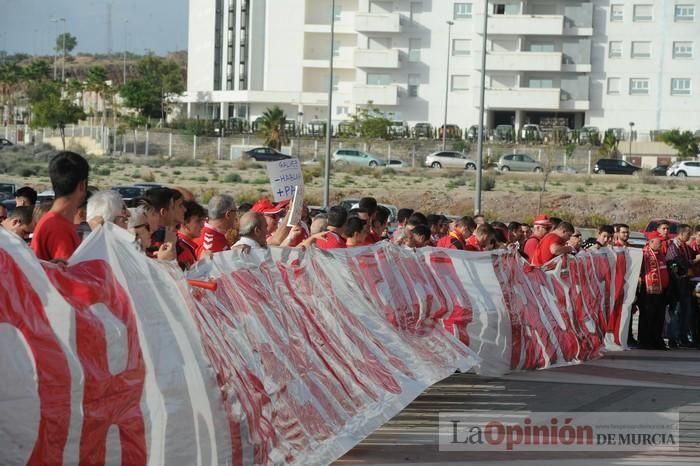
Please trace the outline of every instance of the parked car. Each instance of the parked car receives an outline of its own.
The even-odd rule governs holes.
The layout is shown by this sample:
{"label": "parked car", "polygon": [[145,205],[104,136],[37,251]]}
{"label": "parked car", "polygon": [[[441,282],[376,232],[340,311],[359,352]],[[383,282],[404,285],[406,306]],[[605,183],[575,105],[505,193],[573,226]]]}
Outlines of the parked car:
{"label": "parked car", "polygon": [[537,161],[533,159],[527,154],[519,154],[515,153],[502,156],[497,163],[497,169],[503,172],[514,171],[537,172],[542,172],[542,165]]}
{"label": "parked car", "polygon": [[119,186],[117,187],[112,187],[111,190],[116,191],[120,195],[122,199],[128,207],[135,207],[133,200],[144,195],[147,188],[142,187],[138,186]]}
{"label": "parked car", "polygon": [[653,168],[651,171],[652,176],[667,176],[667,172],[670,167],[665,165],[661,165]]}
{"label": "parked car", "polygon": [[520,133],[520,139],[523,141],[541,142],[543,139],[543,133],[539,125],[533,124],[526,124],[521,127]]}
{"label": "parked car", "polygon": [[40,204],[45,201],[53,201],[55,198],[55,194],[53,190],[49,190],[38,193],[37,198],[37,205]]}
{"label": "parked car", "polygon": [[243,152],[243,155],[251,158],[259,162],[267,162],[283,160],[287,159],[291,159],[292,157],[277,150],[272,148],[266,147],[260,147],[252,149]]}
{"label": "parked car", "polygon": [[675,176],[683,178],[686,177],[693,177],[700,176],[700,162],[694,161],[679,161],[674,163],[667,169],[666,174],[669,176]]}
{"label": "parked car", "polygon": [[354,149],[338,149],[333,154],[333,162],[337,164],[349,164],[373,167],[382,166],[386,166],[387,162],[381,158],[360,150]]}
{"label": "parked car", "polygon": [[404,168],[404,163],[402,160],[396,159],[389,159],[388,161],[387,168],[393,168],[395,169]]}
{"label": "parked car", "polygon": [[13,213],[16,208],[16,202],[15,198],[11,198],[0,201],[0,204],[4,206],[7,209],[8,215]]}
{"label": "parked car", "polygon": [[614,174],[633,175],[642,170],[641,167],[632,164],[626,161],[618,159],[600,159],[595,164],[593,170],[595,174]]}
{"label": "parked car", "polygon": [[397,138],[405,138],[409,136],[410,132],[408,125],[403,121],[392,121],[387,129],[390,136]]}
{"label": "parked car", "polygon": [[17,188],[15,184],[14,183],[4,182],[0,182],[0,197],[9,198],[14,197],[14,194]]}
{"label": "parked car", "polygon": [[463,153],[454,151],[438,151],[430,154],[426,157],[425,164],[426,167],[435,168],[456,168],[472,170],[476,170],[477,162],[466,157]]}
{"label": "parked car", "polygon": [[494,132],[494,137],[495,141],[500,142],[514,142],[515,138],[515,131],[512,125],[497,125]]}
{"label": "parked car", "polygon": [[13,146],[15,144],[13,143],[7,139],[3,138],[0,138],[0,149],[4,148],[5,147]]}
{"label": "parked car", "polygon": [[144,192],[150,189],[166,187],[163,185],[158,183],[150,182],[140,182],[138,183],[134,183],[133,187],[134,186],[137,187],[144,188]]}
{"label": "parked car", "polygon": [[[648,239],[650,234],[657,230],[658,226],[658,222],[662,219],[651,219],[645,228],[642,232]],[[677,236],[678,230],[680,223],[679,221],[666,219],[669,224],[669,230],[668,237],[673,238]]]}
{"label": "parked car", "polygon": [[[461,139],[462,132],[459,126],[451,124],[446,125],[447,131],[447,138],[452,139]],[[441,125],[438,130],[438,137],[441,138],[443,137],[443,125]]]}
{"label": "parked car", "polygon": [[414,138],[425,138],[429,139],[433,137],[433,131],[432,126],[428,123],[417,123],[413,128],[412,132]]}

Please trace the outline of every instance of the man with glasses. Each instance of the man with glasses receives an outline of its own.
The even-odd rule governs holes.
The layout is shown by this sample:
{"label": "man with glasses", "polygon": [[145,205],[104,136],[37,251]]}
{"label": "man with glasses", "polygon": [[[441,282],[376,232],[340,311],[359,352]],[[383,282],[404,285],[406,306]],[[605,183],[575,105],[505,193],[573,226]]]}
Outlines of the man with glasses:
{"label": "man with glasses", "polygon": [[197,247],[196,251],[198,260],[206,253],[215,253],[231,249],[231,244],[225,234],[236,227],[237,223],[237,208],[233,197],[226,194],[222,194],[212,197],[208,204],[208,220],[203,226],[200,237],[196,241]]}
{"label": "man with glasses", "polygon": [[523,249],[523,254],[527,260],[531,260],[541,240],[552,228],[552,223],[547,215],[540,215],[535,217],[532,234],[525,242]]}
{"label": "man with glasses", "polygon": [[625,224],[615,224],[614,226],[615,234],[614,247],[629,247],[630,230],[629,225]]}
{"label": "man with glasses", "polygon": [[35,225],[34,216],[34,209],[29,206],[19,206],[11,214],[1,221],[2,227],[23,239],[27,240],[30,234],[33,233]]}

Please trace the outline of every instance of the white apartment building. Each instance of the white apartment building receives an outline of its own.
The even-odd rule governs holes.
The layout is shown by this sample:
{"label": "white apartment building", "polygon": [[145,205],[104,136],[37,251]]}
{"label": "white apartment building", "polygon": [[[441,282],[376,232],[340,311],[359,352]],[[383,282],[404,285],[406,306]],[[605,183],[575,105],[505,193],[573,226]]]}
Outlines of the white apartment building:
{"label": "white apartment building", "polygon": [[[332,17],[335,27],[332,119],[338,123],[369,102],[397,120],[443,124],[446,86],[448,90],[448,122],[465,127],[478,123],[483,13],[484,1],[426,0],[336,0],[335,10],[331,12],[331,0],[190,0],[188,90],[183,99],[189,116],[220,119],[239,117],[252,120],[273,104],[281,105],[289,118],[304,122],[327,117]],[[564,123],[572,128],[586,125],[627,128],[632,120],[638,132],[675,128],[700,130],[700,107],[697,95],[700,84],[700,0],[490,0],[487,40],[486,123],[492,128],[499,124]]]}

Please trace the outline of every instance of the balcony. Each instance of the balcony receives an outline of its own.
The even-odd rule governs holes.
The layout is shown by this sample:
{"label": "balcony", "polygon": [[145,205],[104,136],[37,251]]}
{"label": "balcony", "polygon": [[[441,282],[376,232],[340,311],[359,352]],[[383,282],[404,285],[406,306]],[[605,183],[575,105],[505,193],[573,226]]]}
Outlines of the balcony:
{"label": "balcony", "polygon": [[489,17],[488,32],[489,35],[562,35],[564,32],[564,16],[560,15],[492,15]]}
{"label": "balcony", "polygon": [[364,105],[370,102],[376,105],[391,106],[398,105],[398,85],[354,85],[352,91],[352,104]]}
{"label": "balcony", "polygon": [[395,49],[376,50],[372,49],[355,49],[354,60],[355,67],[362,68],[381,68],[396,69],[400,67],[399,60],[399,51]]}
{"label": "balcony", "polygon": [[397,13],[386,13],[382,14],[378,13],[355,13],[355,30],[358,32],[373,32],[396,33],[401,32],[400,15]]}
{"label": "balcony", "polygon": [[562,70],[562,53],[558,52],[532,52],[524,51],[522,52],[492,52],[487,55],[487,69],[497,71],[544,71],[557,72]]}
{"label": "balcony", "polygon": [[[538,88],[504,88],[502,89],[486,89],[485,100],[485,107],[491,109],[511,109],[534,110],[558,110],[561,104],[560,99],[561,92],[559,88],[552,88],[548,89]],[[474,105],[479,106],[479,93],[474,91]]]}

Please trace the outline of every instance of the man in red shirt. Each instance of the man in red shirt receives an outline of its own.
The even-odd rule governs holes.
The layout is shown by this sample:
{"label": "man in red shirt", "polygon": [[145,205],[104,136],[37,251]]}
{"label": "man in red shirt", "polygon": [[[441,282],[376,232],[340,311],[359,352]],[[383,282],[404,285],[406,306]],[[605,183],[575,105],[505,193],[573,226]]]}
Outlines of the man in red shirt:
{"label": "man in red shirt", "polygon": [[669,242],[670,223],[666,220],[660,220],[657,224],[657,230],[656,230],[659,234],[661,241],[661,250],[662,254],[666,254],[668,250]]}
{"label": "man in red shirt", "polygon": [[344,234],[344,229],[347,218],[347,211],[341,206],[334,206],[329,209],[328,216],[328,220],[327,233],[325,239],[319,239],[314,242],[316,246],[321,249],[328,249],[347,248],[346,241]]}
{"label": "man in red shirt", "polygon": [[552,224],[548,216],[544,215],[540,215],[535,217],[532,234],[524,243],[522,252],[526,259],[531,260],[534,253],[540,240],[550,231]]}
{"label": "man in red shirt", "polygon": [[184,215],[183,198],[181,192],[165,187],[151,189],[146,192],[145,197],[154,208],[159,216],[158,229],[152,233],[151,250],[157,250],[162,244],[167,243],[176,244],[177,238],[176,225],[182,223]]}
{"label": "man in red shirt", "polygon": [[39,259],[46,260],[60,260],[65,261],[69,259],[80,243],[73,220],[80,205],[84,202],[87,190],[87,182],[89,174],[89,164],[83,157],[75,153],[63,151],[59,153],[50,160],[48,170],[55,196],[55,200],[49,212],[43,216],[36,226],[31,244],[33,250]]}
{"label": "man in red shirt", "polygon": [[478,252],[487,250],[485,249],[489,246],[494,238],[495,232],[491,225],[483,223],[478,225],[474,232],[467,240],[465,244],[465,250],[470,251],[476,251]]}
{"label": "man in red shirt", "polygon": [[474,221],[469,217],[462,217],[454,222],[448,235],[444,236],[438,241],[437,246],[439,248],[465,250],[465,238],[471,235],[471,231],[469,228],[469,223]]}
{"label": "man in red shirt", "polygon": [[537,266],[543,265],[558,256],[570,253],[574,251],[573,247],[566,244],[574,233],[574,228],[569,222],[561,222],[555,230],[545,235],[539,242],[531,258],[531,264]]}
{"label": "man in red shirt", "polygon": [[614,227],[615,235],[613,245],[615,247],[628,247],[629,245],[630,230],[629,225],[625,224],[615,224]]}
{"label": "man in red shirt", "polygon": [[233,229],[237,223],[237,210],[235,202],[232,196],[225,194],[213,196],[208,205],[208,220],[204,225],[201,231],[201,235],[195,242],[197,246],[196,250],[197,258],[201,258],[204,253],[214,253],[229,250],[231,245],[226,236],[227,231]]}
{"label": "man in red shirt", "polygon": [[185,209],[184,220],[180,225],[177,233],[178,239],[176,245],[177,257],[177,261],[181,268],[186,269],[193,265],[197,260],[197,256],[196,252],[197,246],[196,241],[201,234],[206,218],[206,212],[202,206],[193,201],[185,201],[183,205]]}

